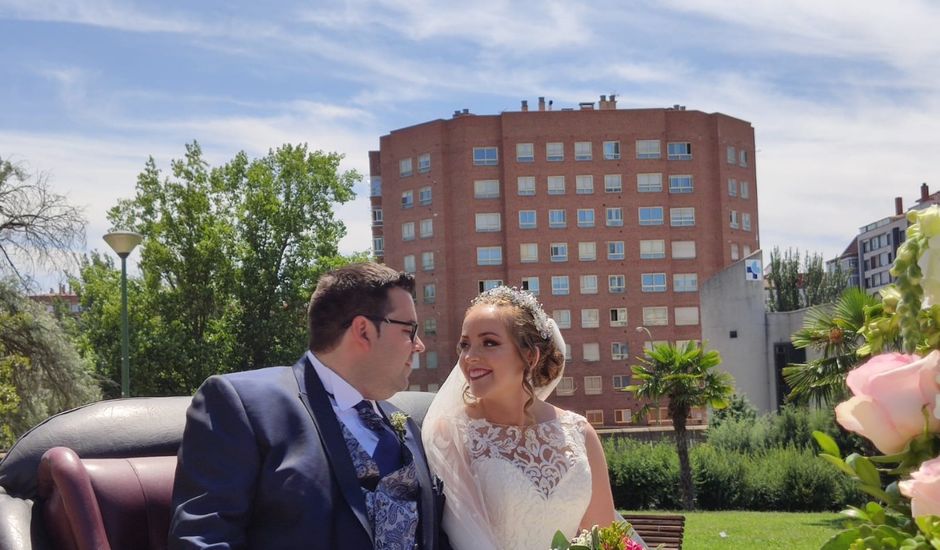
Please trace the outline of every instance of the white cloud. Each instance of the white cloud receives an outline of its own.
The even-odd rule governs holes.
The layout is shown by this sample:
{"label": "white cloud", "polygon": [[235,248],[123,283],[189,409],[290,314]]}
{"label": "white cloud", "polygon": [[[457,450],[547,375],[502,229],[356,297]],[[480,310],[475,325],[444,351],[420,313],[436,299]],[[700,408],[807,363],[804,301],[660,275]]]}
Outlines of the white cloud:
{"label": "white cloud", "polygon": [[0,16],[8,18],[35,21],[68,23],[95,26],[133,32],[153,32],[190,33],[203,30],[200,26],[187,18],[166,16],[166,9],[160,9],[161,14],[139,10],[122,3],[105,0],[0,0]]}

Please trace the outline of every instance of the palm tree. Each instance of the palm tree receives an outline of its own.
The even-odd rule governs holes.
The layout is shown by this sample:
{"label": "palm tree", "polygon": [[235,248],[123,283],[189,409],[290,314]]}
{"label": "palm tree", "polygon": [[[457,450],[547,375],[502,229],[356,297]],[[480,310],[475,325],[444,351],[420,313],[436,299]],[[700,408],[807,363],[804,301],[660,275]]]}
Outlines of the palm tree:
{"label": "palm tree", "polygon": [[791,364],[783,369],[783,377],[791,389],[787,397],[788,401],[803,404],[812,402],[818,405],[833,405],[847,397],[845,381],[848,372],[860,362],[857,351],[865,341],[860,332],[866,322],[866,317],[879,310],[880,300],[858,288],[851,288],[844,290],[835,303],[812,308],[807,312],[802,328],[790,338],[796,348],[811,348],[821,352],[821,357],[803,364]]}
{"label": "palm tree", "polygon": [[[681,348],[667,343],[658,345],[647,351],[639,363],[631,367],[636,384],[626,387],[625,391],[633,392],[637,398],[657,401],[662,398],[668,398],[669,402],[667,410],[673,423],[680,468],[680,486],[685,510],[694,509],[694,488],[689,457],[688,433],[686,427],[687,420],[693,408],[709,405],[716,410],[726,407],[733,390],[733,380],[729,374],[713,370],[722,362],[719,353],[713,350],[707,352],[695,342],[690,341]],[[640,410],[641,415],[650,408],[648,403]]]}

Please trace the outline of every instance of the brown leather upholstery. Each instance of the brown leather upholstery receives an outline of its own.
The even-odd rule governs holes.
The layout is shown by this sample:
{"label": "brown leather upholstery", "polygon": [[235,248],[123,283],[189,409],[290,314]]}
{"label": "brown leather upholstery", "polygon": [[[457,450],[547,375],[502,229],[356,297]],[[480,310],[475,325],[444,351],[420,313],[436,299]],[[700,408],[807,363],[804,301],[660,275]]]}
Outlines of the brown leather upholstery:
{"label": "brown leather upholstery", "polygon": [[65,550],[91,550],[120,549],[161,550],[166,547],[170,515],[169,509],[176,464],[176,456],[142,457],[103,459],[80,459],[71,449],[56,446],[45,453],[40,464],[38,476],[40,498],[43,502],[43,515],[48,534],[55,547]]}

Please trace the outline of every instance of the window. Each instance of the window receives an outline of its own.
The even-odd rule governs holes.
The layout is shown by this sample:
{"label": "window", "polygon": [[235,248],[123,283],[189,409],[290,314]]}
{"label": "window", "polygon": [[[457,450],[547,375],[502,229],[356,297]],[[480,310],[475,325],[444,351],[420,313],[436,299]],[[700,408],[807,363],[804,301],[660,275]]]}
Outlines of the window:
{"label": "window", "polygon": [[739,260],[740,257],[739,252],[739,248],[737,244],[731,244],[730,247],[731,255],[731,259],[734,260]]}
{"label": "window", "polygon": [[549,228],[566,228],[566,211],[562,209],[550,209],[549,212]]}
{"label": "window", "polygon": [[568,259],[568,250],[567,243],[551,243],[550,248],[550,262],[566,262]]}
{"label": "window", "polygon": [[420,220],[420,238],[428,238],[433,236],[433,219],[431,218]]}
{"label": "window", "polygon": [[661,192],[663,187],[662,184],[662,173],[641,173],[637,175],[637,192]]}
{"label": "window", "polygon": [[537,243],[520,243],[520,262],[525,263],[533,263],[538,261],[538,247]]}
{"label": "window", "polygon": [[596,243],[592,241],[590,242],[579,242],[578,245],[579,261],[596,261]]}
{"label": "window", "polygon": [[426,173],[430,171],[431,167],[431,158],[430,153],[424,153],[418,156],[418,173]]}
{"label": "window", "polygon": [[610,308],[609,311],[609,324],[613,327],[617,327],[626,326],[628,322],[627,308]]}
{"label": "window", "polygon": [[483,199],[486,198],[499,198],[499,180],[476,180],[474,183],[474,194],[475,198]]}
{"label": "window", "polygon": [[536,193],[536,179],[532,176],[521,176],[517,178],[517,183],[518,195],[523,196],[534,196]]}
{"label": "window", "polygon": [[540,285],[538,277],[523,277],[521,282],[522,286],[522,289],[527,291],[531,293],[536,296],[540,294]]}
{"label": "window", "polygon": [[608,174],[604,176],[605,188],[605,193],[620,193],[622,190],[622,179],[620,174]]}
{"label": "window", "polygon": [[732,197],[736,197],[738,193],[738,189],[737,182],[734,178],[729,178],[727,184],[728,182],[728,195]]}
{"label": "window", "polygon": [[667,144],[667,150],[668,160],[692,160],[692,152],[691,143],[687,142],[673,142]]}
{"label": "window", "polygon": [[[584,379],[585,395],[597,395],[602,393],[602,376],[585,376]],[[601,413],[602,418],[602,411],[595,411]]]}
{"label": "window", "polygon": [[501,213],[475,213],[475,224],[476,232],[495,232],[501,230]]}
{"label": "window", "polygon": [[580,294],[597,294],[598,290],[598,279],[597,275],[580,275]]}
{"label": "window", "polygon": [[516,143],[516,158],[517,162],[529,163],[534,162],[534,143]]}
{"label": "window", "polygon": [[[428,351],[425,353],[426,357],[426,369],[436,369],[438,366],[438,356],[436,351]],[[430,390],[430,386],[429,384],[429,392]]]}
{"label": "window", "polygon": [[373,250],[376,255],[382,255],[384,252],[384,237],[375,237],[373,240]]}
{"label": "window", "polygon": [[570,362],[572,359],[572,349],[571,344],[566,343],[565,346],[565,359]]}
{"label": "window", "polygon": [[434,252],[429,251],[422,253],[422,269],[425,271],[429,271],[433,270],[435,265],[434,260]]}
{"label": "window", "polygon": [[405,177],[413,175],[413,164],[411,158],[407,158],[399,160],[399,167],[400,177]]}
{"label": "window", "polygon": [[663,306],[657,306],[653,307],[643,307],[643,326],[663,326],[668,324],[668,308]]}
{"label": "window", "polygon": [[489,280],[484,280],[478,281],[478,289],[480,293],[496,288],[502,285],[504,281],[495,279],[491,279]]}
{"label": "window", "polygon": [[498,151],[496,147],[473,147],[473,164],[479,166],[494,166],[498,164]]}
{"label": "window", "polygon": [[519,210],[519,227],[522,229],[532,229],[537,227],[536,212],[535,210]]}
{"label": "window", "polygon": [[595,216],[594,209],[577,209],[577,223],[578,227],[594,227],[595,223]]}
{"label": "window", "polygon": [[729,227],[736,229],[739,227],[738,218],[738,212],[734,210],[731,210],[729,216]]}
{"label": "window", "polygon": [[601,409],[593,409],[585,411],[585,418],[590,424],[595,425],[604,425],[604,411]]}
{"label": "window", "polygon": [[552,295],[568,295],[570,291],[569,280],[568,276],[552,276]]}
{"label": "window", "polygon": [[594,190],[593,175],[577,175],[576,178],[576,194],[593,194]]}
{"label": "window", "polygon": [[401,225],[402,240],[407,241],[414,240],[415,236],[415,222],[406,222]]}
{"label": "window", "polygon": [[[615,423],[620,424],[628,424],[632,423],[632,413],[631,409],[614,409],[614,415]],[[620,375],[614,375],[617,376],[622,376]]]}
{"label": "window", "polygon": [[624,360],[629,358],[628,344],[624,342],[611,342],[611,360]]}
{"label": "window", "polygon": [[625,293],[625,275],[619,274],[615,274],[613,275],[608,275],[608,285],[610,293]]}
{"label": "window", "polygon": [[748,156],[747,151],[743,150],[739,150],[739,165],[742,167],[747,167],[748,165]]}
{"label": "window", "polygon": [[675,315],[675,326],[699,325],[699,309],[695,305],[690,307],[676,307],[674,311]]}
{"label": "window", "polygon": [[611,227],[618,227],[623,226],[623,212],[621,207],[606,207],[606,226]]}
{"label": "window", "polygon": [[672,259],[694,259],[696,256],[696,248],[695,241],[672,241],[671,245]]}
{"label": "window", "polygon": [[750,214],[748,213],[742,213],[742,226],[743,230],[748,231],[752,230],[751,229],[751,221]]}
{"label": "window", "polygon": [[599,328],[599,309],[581,309],[581,328]]}
{"label": "window", "polygon": [[640,259],[660,259],[665,258],[665,245],[664,240],[640,240]]}
{"label": "window", "polygon": [[410,273],[414,273],[416,270],[415,259],[415,255],[405,255],[403,258],[403,271]]}
{"label": "window", "polygon": [[693,189],[693,180],[691,175],[671,175],[669,178],[669,192],[673,194],[692,193]]}
{"label": "window", "polygon": [[477,247],[477,264],[482,266],[487,265],[498,265],[502,264],[502,248],[499,246],[491,246],[489,247]]}
{"label": "window", "polygon": [[673,275],[673,292],[695,292],[698,290],[697,285],[697,274],[693,273],[677,273]]}
{"label": "window", "polygon": [[559,328],[568,329],[571,327],[571,314],[570,310],[566,309],[561,309],[557,310],[552,310],[552,317],[555,322]]}
{"label": "window", "polygon": [[436,285],[433,283],[428,283],[423,286],[423,299],[424,303],[434,303],[436,299]]}
{"label": "window", "polygon": [[383,225],[383,210],[380,208],[374,208],[372,211],[372,217],[373,225],[379,226]]}
{"label": "window", "polygon": [[746,258],[747,257],[751,254],[751,247],[748,245],[743,245],[743,254]]}
{"label": "window", "polygon": [[726,155],[727,163],[731,164],[735,164],[737,162],[737,158],[736,151],[734,146],[727,146]]}
{"label": "window", "polygon": [[436,329],[437,325],[436,320],[437,319],[431,318],[424,320],[424,331],[425,335],[432,335],[436,334]]}
{"label": "window", "polygon": [[640,275],[642,283],[641,288],[642,292],[666,292],[666,277],[665,273],[644,273]]}
{"label": "window", "polygon": [[548,176],[547,180],[548,194],[551,195],[560,195],[565,194],[565,180],[564,176]]}
{"label": "window", "polygon": [[413,191],[410,190],[402,192],[401,198],[401,205],[403,209],[412,208],[414,205],[414,198]]}
{"label": "window", "polygon": [[563,143],[559,142],[550,142],[546,144],[546,160],[552,162],[559,162],[564,160],[564,152]]}
{"label": "window", "polygon": [[624,241],[607,241],[607,260],[624,260]]}
{"label": "window", "polygon": [[639,207],[639,225],[643,226],[660,225],[664,224],[664,216],[663,207]]}
{"label": "window", "polygon": [[382,194],[382,187],[381,176],[370,176],[370,196],[376,197],[380,197]]}
{"label": "window", "polygon": [[620,147],[620,141],[603,141],[603,150],[604,160],[618,160],[621,158]]}
{"label": "window", "polygon": [[661,144],[660,140],[636,140],[636,159],[661,159]]}
{"label": "window", "polygon": [[587,362],[595,362],[600,360],[599,345],[598,343],[583,343],[582,348],[583,360]]}
{"label": "window", "polygon": [[670,225],[674,227],[686,227],[695,225],[695,211],[694,207],[684,207],[680,208],[670,208]]}
{"label": "window", "polygon": [[575,161],[588,161],[592,160],[592,142],[575,142]]}
{"label": "window", "polygon": [[745,199],[749,198],[749,186],[748,182],[740,182],[740,198]]}
{"label": "window", "polygon": [[419,189],[419,203],[424,206],[431,204],[432,200],[432,189],[430,186],[426,186]]}
{"label": "window", "polygon": [[557,396],[569,396],[574,395],[575,390],[573,377],[568,377],[562,376],[555,390]]}

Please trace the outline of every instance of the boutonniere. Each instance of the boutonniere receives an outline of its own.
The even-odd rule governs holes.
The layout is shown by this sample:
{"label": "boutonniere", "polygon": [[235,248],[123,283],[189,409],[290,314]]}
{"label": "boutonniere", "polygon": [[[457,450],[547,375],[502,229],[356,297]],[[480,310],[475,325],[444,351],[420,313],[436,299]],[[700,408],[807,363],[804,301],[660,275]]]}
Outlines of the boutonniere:
{"label": "boutonniere", "polygon": [[391,414],[389,420],[392,427],[402,443],[404,442],[406,436],[408,416],[402,412],[398,411]]}

